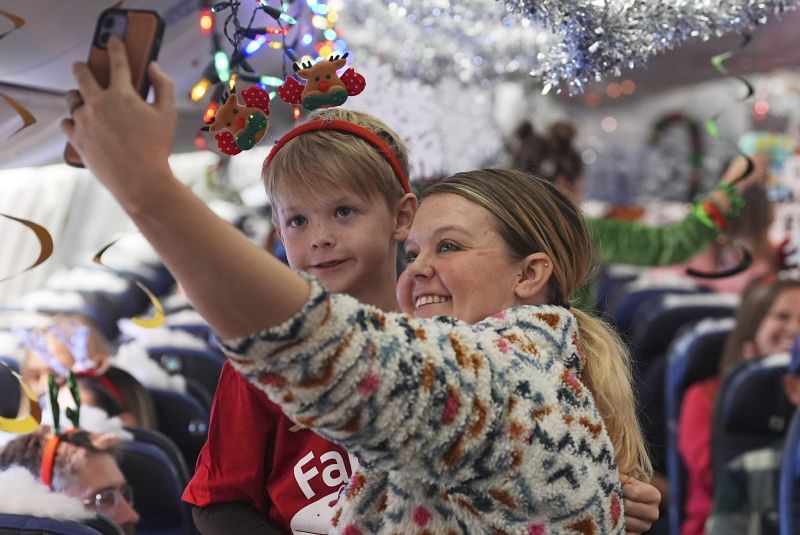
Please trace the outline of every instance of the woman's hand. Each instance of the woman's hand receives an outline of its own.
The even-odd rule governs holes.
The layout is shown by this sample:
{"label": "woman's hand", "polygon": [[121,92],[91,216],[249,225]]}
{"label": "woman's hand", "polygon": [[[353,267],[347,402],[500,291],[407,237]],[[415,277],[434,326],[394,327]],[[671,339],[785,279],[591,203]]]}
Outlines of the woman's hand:
{"label": "woman's hand", "polygon": [[137,184],[146,189],[149,180],[157,180],[169,171],[168,161],[176,125],[176,117],[173,81],[155,64],[151,63],[148,68],[148,75],[155,91],[155,103],[147,104],[132,84],[124,43],[112,36],[108,44],[110,80],[108,88],[101,87],[85,63],[76,63],[72,68],[80,91],[70,90],[65,97],[72,116],[61,121],[61,128],[88,168],[121,200],[137,191]]}
{"label": "woman's hand", "polygon": [[[759,153],[749,157],[753,163],[753,169],[743,178],[734,184],[735,192],[741,196],[748,188],[757,183],[762,183],[767,179],[770,160],[768,155]],[[738,179],[744,174],[748,167],[748,160],[742,156],[737,156],[729,165],[720,177],[720,183],[727,184],[732,183]],[[730,208],[730,200],[725,192],[718,189],[715,189],[708,194],[708,198],[713,202],[726,214]]]}
{"label": "woman's hand", "polygon": [[[738,182],[735,186],[740,195],[752,185],[759,182],[764,182],[768,176],[768,172],[771,160],[767,154],[759,153],[750,157],[754,167],[748,175]],[[741,176],[747,170],[747,161],[743,156],[738,156],[731,164],[721,178],[721,182],[731,182]]]}
{"label": "woman's hand", "polygon": [[659,517],[659,506],[661,499],[661,493],[653,486],[621,473],[620,480],[623,489],[626,534],[638,534],[646,532]]}

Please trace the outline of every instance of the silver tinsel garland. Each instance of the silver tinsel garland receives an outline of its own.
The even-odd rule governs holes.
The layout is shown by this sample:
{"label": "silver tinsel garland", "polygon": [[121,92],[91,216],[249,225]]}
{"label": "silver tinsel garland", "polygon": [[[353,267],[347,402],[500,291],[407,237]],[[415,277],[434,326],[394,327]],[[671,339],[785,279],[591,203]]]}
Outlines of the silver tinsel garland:
{"label": "silver tinsel garland", "polygon": [[498,79],[521,79],[529,74],[542,80],[545,92],[566,82],[570,93],[578,93],[587,82],[622,75],[623,69],[641,66],[652,55],[674,47],[689,39],[706,39],[733,31],[742,32],[766,22],[770,16],[797,6],[800,0],[394,0],[343,0],[341,13],[348,44],[357,51],[391,63],[397,72],[428,82],[443,78],[453,78],[467,84],[488,84]]}
{"label": "silver tinsel garland", "polygon": [[349,47],[360,57],[375,57],[391,65],[399,74],[434,84],[441,80],[453,79],[468,85],[487,85],[499,79],[510,80],[527,78],[531,70],[537,66],[537,53],[547,50],[556,44],[556,36],[514,13],[508,11],[504,5],[496,0],[462,0],[457,2],[448,0],[345,0],[341,2],[340,25]]}
{"label": "silver tinsel garland", "polygon": [[562,0],[504,0],[508,9],[557,32],[562,40],[554,46],[538,54],[538,65],[530,73],[545,80],[545,91],[563,81],[567,82],[571,93],[580,91],[583,85],[592,80],[598,81],[609,75],[621,76],[623,68],[633,68],[642,64],[652,55],[674,47],[687,40],[697,38],[706,39],[733,31],[742,32],[767,22],[768,17],[797,6],[799,0],[749,0],[743,1],[711,0],[583,0],[566,2]]}

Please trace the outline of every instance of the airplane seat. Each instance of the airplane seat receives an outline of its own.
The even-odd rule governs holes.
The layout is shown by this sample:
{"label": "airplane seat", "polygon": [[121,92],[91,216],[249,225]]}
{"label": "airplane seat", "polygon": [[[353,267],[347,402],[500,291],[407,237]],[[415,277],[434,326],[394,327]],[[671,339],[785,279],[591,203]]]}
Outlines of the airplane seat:
{"label": "airplane seat", "polygon": [[609,319],[623,337],[628,337],[631,333],[635,321],[641,311],[647,308],[643,305],[653,298],[665,294],[694,294],[708,292],[708,289],[693,285],[685,284],[679,285],[669,284],[665,285],[651,281],[635,280],[623,285],[615,294],[614,298],[608,301],[607,315]]}
{"label": "airplane seat", "polygon": [[765,447],[785,436],[794,408],[786,396],[781,384],[781,377],[787,372],[789,363],[789,353],[781,353],[753,362],[742,363],[726,374],[722,381],[717,397],[712,427],[712,468],[714,480],[719,480],[719,475],[729,461],[748,451]]}
{"label": "airplane seat", "polygon": [[793,535],[800,531],[800,409],[795,409],[784,444],[783,459],[781,466],[778,501],[778,507],[780,531],[780,535]]}
{"label": "airplane seat", "polygon": [[646,268],[617,264],[603,265],[597,281],[596,290],[596,301],[595,306],[597,311],[601,313],[605,312],[608,308],[609,302],[613,302],[617,294],[625,284],[635,281]]}
{"label": "airplane seat", "polygon": [[209,409],[200,401],[190,394],[160,389],[148,389],[154,402],[159,425],[158,430],[173,440],[183,454],[187,466],[195,466],[197,457],[207,438],[210,413]]}
{"label": "airplane seat", "polygon": [[725,342],[735,323],[734,318],[709,318],[700,321],[677,338],[671,345],[667,355],[666,384],[666,442],[665,447],[667,476],[669,481],[670,497],[668,514],[671,535],[679,534],[684,512],[684,504],[686,492],[686,470],[678,451],[678,425],[682,400],[686,391],[691,385],[716,375]]}
{"label": "airplane seat", "polygon": [[192,519],[190,505],[181,501],[183,490],[188,482],[186,475],[159,446],[149,442],[136,440],[123,443],[119,463],[127,481],[134,488],[134,506],[140,516],[140,521],[137,527],[137,535],[190,535],[196,533]]}
{"label": "airplane seat", "polygon": [[696,321],[708,318],[718,318],[733,317],[740,302],[739,296],[731,294],[695,293],[683,294],[663,293],[647,299],[647,305],[640,308],[632,325],[630,340],[632,355],[639,372],[643,372],[649,363],[664,354],[682,327]]}
{"label": "airplane seat", "polygon": [[74,521],[60,520],[30,515],[23,515],[0,513],[0,535],[40,535],[44,534],[59,535],[123,535],[121,529],[108,519],[102,522],[92,520],[90,524]]}
{"label": "airplane seat", "polygon": [[165,295],[174,288],[176,281],[164,264],[160,263],[143,263],[135,267],[128,268],[124,273],[143,284],[152,292],[157,296]]}
{"label": "airplane seat", "polygon": [[139,442],[150,444],[160,449],[169,458],[176,470],[181,481],[190,479],[190,473],[182,453],[176,444],[169,437],[157,430],[137,427],[126,427],[125,429],[133,435],[133,440]]}
{"label": "airplane seat", "polygon": [[213,348],[203,349],[189,348],[174,346],[154,346],[147,348],[149,357],[156,361],[171,374],[176,373],[201,384],[207,392],[211,393],[215,392],[225,358],[219,350]]}
{"label": "airplane seat", "polygon": [[0,362],[19,374],[19,362],[16,358],[6,355],[0,355]]}

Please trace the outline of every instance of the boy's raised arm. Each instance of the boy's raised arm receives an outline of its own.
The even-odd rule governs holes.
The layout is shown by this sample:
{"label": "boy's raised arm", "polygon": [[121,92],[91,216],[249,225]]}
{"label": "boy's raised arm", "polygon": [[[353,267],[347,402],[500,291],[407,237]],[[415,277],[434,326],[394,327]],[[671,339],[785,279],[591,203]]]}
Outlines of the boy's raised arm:
{"label": "boy's raised arm", "polygon": [[111,82],[107,89],[101,89],[85,64],[77,63],[73,69],[81,94],[72,91],[67,94],[68,107],[74,110],[72,117],[62,121],[61,127],[90,170],[117,199],[183,286],[193,304],[221,337],[228,338],[247,335],[280,323],[298,311],[309,295],[308,283],[279,261],[259,248],[233,227],[220,219],[198,198],[172,175],[168,162],[176,121],[173,82],[157,65],[151,64],[148,71],[156,96],[154,104],[145,103],[132,86],[124,46],[119,40],[112,38],[108,46],[111,65]]}

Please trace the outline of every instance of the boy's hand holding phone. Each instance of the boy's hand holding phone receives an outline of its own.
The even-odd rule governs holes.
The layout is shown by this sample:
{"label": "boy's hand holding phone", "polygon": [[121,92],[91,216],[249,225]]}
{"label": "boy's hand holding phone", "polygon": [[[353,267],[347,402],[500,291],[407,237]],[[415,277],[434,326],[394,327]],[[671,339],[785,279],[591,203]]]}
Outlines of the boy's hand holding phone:
{"label": "boy's hand holding phone", "polygon": [[[146,98],[150,85],[147,74],[148,64],[156,59],[160,45],[164,26],[163,21],[157,12],[146,10],[134,10],[110,8],[103,11],[98,17],[86,66],[93,76],[94,81],[102,89],[109,87],[111,72],[109,44],[113,39],[121,39],[125,45],[126,68],[128,72],[126,83],[132,85],[142,100]],[[68,143],[64,152],[65,161],[72,166],[82,167],[83,163],[75,148]],[[68,110],[71,116],[83,102],[81,95],[70,92],[67,96]]]}
{"label": "boy's hand holding phone", "polygon": [[120,199],[137,192],[131,185],[138,183],[143,187],[148,187],[144,180],[149,177],[157,177],[170,172],[167,159],[170,153],[176,122],[173,81],[153,62],[146,70],[155,91],[155,100],[153,104],[146,103],[133,85],[124,46],[116,37],[108,41],[110,64],[110,82],[107,88],[103,89],[85,63],[76,63],[72,68],[78,84],[79,96],[74,90],[68,93],[66,99],[68,104],[81,97],[83,103],[74,110],[72,117],[63,119],[60,126],[70,142],[98,178]]}

